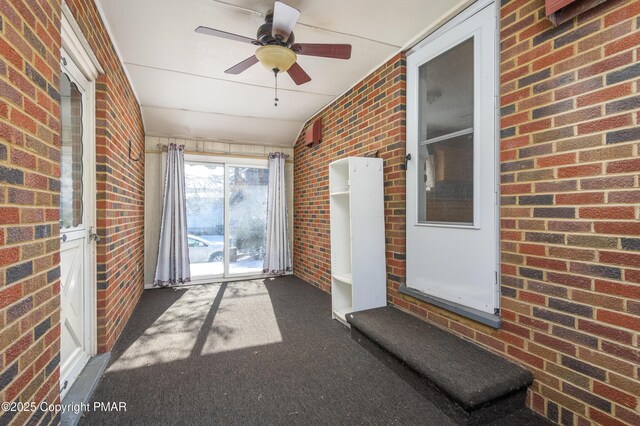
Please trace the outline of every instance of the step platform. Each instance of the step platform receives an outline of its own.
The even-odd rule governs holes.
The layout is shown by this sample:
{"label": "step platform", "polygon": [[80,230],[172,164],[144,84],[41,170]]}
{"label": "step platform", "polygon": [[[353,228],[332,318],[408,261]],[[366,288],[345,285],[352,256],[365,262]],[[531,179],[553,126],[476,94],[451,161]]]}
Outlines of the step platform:
{"label": "step platform", "polygon": [[525,407],[527,387],[534,381],[530,371],[483,348],[393,307],[388,306],[347,314],[346,319],[351,327],[351,336],[370,352],[375,355],[428,399],[435,403],[453,420],[459,424],[505,424],[534,425],[550,423]]}

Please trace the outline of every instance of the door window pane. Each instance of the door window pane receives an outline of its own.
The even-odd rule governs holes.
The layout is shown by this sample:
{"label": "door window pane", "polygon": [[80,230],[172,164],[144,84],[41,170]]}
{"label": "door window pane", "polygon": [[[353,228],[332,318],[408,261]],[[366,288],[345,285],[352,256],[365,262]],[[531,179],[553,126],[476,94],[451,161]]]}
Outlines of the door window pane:
{"label": "door window pane", "polygon": [[185,172],[186,202],[189,257],[191,265],[191,273],[193,278],[216,275],[222,275],[224,271],[224,166],[219,164],[185,163]]}
{"label": "door window pane", "polygon": [[230,244],[229,257],[229,274],[261,273],[263,266],[263,261],[265,250],[266,212],[268,181],[268,169],[251,167],[229,167],[229,186],[230,192],[229,206],[230,210],[229,237]]}
{"label": "door window pane", "polygon": [[474,135],[473,131],[474,91],[474,65],[473,61],[474,39],[470,38],[419,67],[419,124],[418,173],[418,223],[474,224]]}
{"label": "door window pane", "polygon": [[473,138],[472,133],[437,142],[423,145],[419,147],[419,167],[423,190],[420,199],[420,212],[419,221],[424,222],[437,222],[467,224],[473,224]]}
{"label": "door window pane", "polygon": [[61,80],[61,174],[60,205],[60,223],[61,229],[81,226],[82,222],[83,208],[82,196],[83,188],[82,178],[83,172],[83,165],[82,161],[83,151],[82,139],[83,135],[83,101],[82,94],[75,83],[71,82],[66,74],[62,73]]}
{"label": "door window pane", "polygon": [[474,71],[473,60],[474,42],[471,38],[426,63],[419,68],[419,143],[428,140],[473,127],[473,115]]}

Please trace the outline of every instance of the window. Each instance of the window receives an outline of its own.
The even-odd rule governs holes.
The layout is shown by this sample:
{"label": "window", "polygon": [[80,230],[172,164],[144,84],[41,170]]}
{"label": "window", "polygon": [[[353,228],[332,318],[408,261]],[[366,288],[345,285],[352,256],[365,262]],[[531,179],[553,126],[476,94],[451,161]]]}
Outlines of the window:
{"label": "window", "polygon": [[419,198],[419,213],[418,222],[423,223],[439,223],[474,224],[474,141],[473,130],[474,108],[474,41],[473,37],[419,66],[419,126],[420,130],[418,152],[420,172],[418,176]]}

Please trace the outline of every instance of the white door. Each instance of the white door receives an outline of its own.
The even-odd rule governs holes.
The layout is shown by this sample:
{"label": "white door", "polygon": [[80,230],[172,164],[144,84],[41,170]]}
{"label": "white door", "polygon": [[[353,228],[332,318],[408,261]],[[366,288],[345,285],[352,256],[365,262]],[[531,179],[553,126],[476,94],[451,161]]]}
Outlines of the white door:
{"label": "white door", "polygon": [[496,62],[495,6],[490,5],[433,36],[427,43],[408,56],[407,95],[407,151],[411,156],[407,166],[407,287],[420,293],[493,315],[498,306],[497,285],[497,188],[495,76]]}
{"label": "white door", "polygon": [[61,328],[61,391],[63,396],[69,389],[87,362],[91,352],[91,305],[92,290],[95,286],[94,264],[95,258],[94,244],[92,234],[94,217],[93,196],[95,192],[93,158],[91,122],[92,86],[63,49],[63,61],[61,79],[61,174],[60,207]]}

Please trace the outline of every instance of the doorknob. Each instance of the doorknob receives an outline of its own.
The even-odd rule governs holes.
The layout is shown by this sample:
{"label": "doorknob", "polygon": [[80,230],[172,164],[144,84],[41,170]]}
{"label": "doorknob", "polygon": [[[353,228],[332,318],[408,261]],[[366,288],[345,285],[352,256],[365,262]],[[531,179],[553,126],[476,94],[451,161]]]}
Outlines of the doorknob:
{"label": "doorknob", "polygon": [[407,170],[408,162],[408,161],[412,159],[411,154],[407,154],[405,157],[405,162],[401,167],[402,170]]}
{"label": "doorknob", "polygon": [[67,238],[67,235],[66,234],[62,234],[62,236],[60,236],[60,239],[62,242],[66,242]]}
{"label": "doorknob", "polygon": [[94,231],[94,227],[91,227],[89,233],[89,240],[97,242],[101,240],[100,239],[99,235],[95,232]]}

